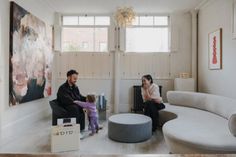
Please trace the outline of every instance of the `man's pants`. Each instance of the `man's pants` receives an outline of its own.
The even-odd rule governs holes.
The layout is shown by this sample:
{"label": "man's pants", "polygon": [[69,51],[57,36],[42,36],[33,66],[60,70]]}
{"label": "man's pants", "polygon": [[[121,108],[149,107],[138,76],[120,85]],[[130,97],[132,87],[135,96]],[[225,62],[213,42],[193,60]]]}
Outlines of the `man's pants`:
{"label": "man's pants", "polygon": [[80,106],[76,105],[69,105],[64,107],[68,112],[68,118],[76,117],[74,118],[76,118],[76,123],[78,124],[79,122],[80,126],[80,130],[84,130],[85,128],[85,115],[83,110]]}

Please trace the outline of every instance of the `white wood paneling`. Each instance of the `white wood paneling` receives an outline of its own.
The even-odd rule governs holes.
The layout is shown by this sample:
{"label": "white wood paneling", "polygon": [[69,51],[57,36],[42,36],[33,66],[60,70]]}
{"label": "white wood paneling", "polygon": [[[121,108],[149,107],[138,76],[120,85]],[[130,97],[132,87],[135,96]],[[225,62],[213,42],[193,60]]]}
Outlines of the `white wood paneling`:
{"label": "white wood paneling", "polygon": [[178,27],[174,25],[171,25],[171,41],[170,39],[171,43],[171,47],[169,48],[171,48],[171,52],[178,52],[179,48],[179,31],[180,31]]}
{"label": "white wood paneling", "polygon": [[153,72],[154,70],[153,77],[156,78],[164,79],[166,78],[170,78],[170,53],[158,53],[160,54],[155,54],[152,59],[153,65]]}
{"label": "white wood paneling", "polygon": [[191,56],[192,44],[191,39],[192,41],[191,34],[191,14],[189,13],[176,13],[178,14],[173,14],[171,15],[172,37],[171,42],[172,40],[172,52],[170,55],[170,70],[171,78],[179,77],[179,73],[185,72],[191,74]]}
{"label": "white wood paneling", "polygon": [[87,69],[90,67],[91,67],[91,63],[92,63],[91,59],[90,54],[81,53],[80,55],[79,53],[79,58],[77,55],[76,61],[78,66],[78,70],[80,74],[80,77],[87,78],[89,78],[90,77],[92,73],[92,69],[90,70]]}
{"label": "white wood paneling", "polygon": [[56,54],[57,61],[58,75],[57,77],[60,78],[66,78],[66,73],[68,70],[68,65],[69,61],[68,58],[68,54],[64,53],[58,53],[60,54]]}
{"label": "white wood paneling", "polygon": [[113,68],[112,62],[113,58],[110,53],[95,53],[85,52],[81,53],[75,52],[73,53],[60,53],[58,57],[58,66],[57,64],[58,70],[58,78],[65,78],[66,72],[71,69],[74,69],[79,72],[79,77],[82,78],[94,79],[95,78],[104,79],[108,79],[112,78],[113,72],[112,74]]}
{"label": "white wood paneling", "polygon": [[138,79],[142,77],[142,76],[146,74],[150,74],[155,78],[169,78],[170,76],[170,54],[168,53],[150,53],[146,54],[130,53],[124,53],[121,57],[121,78],[124,79]]}

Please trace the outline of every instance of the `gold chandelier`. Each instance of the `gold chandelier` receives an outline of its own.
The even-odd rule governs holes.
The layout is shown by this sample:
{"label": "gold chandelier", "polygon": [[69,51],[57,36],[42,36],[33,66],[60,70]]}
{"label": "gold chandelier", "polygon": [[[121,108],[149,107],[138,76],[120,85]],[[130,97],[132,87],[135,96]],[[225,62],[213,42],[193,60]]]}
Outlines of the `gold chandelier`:
{"label": "gold chandelier", "polygon": [[134,19],[135,21],[135,13],[132,7],[119,7],[116,12],[115,16],[116,22],[119,27],[126,27],[131,25],[133,21]]}

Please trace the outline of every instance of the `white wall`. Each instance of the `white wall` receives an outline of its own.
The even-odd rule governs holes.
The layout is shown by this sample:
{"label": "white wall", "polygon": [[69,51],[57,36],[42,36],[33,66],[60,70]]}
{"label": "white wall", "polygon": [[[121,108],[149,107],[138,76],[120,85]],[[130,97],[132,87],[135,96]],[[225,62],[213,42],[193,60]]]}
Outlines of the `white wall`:
{"label": "white wall", "polygon": [[[5,54],[4,52],[8,51],[8,40],[6,40],[6,37],[8,37],[9,24],[6,22],[4,21],[9,21],[9,16],[7,13],[9,7],[8,4],[8,0],[3,0],[1,1],[0,2],[0,75],[1,73],[0,78],[0,126],[1,128],[2,121],[2,117],[6,93],[5,94],[5,90],[7,86],[5,85],[6,79],[7,78],[5,74],[6,73],[5,64]],[[1,133],[1,129],[0,127],[0,131]],[[6,42],[3,42],[4,41]]]}
{"label": "white wall", "polygon": [[26,10],[28,11],[37,17],[45,22],[50,25],[52,25],[54,21],[54,11],[52,11],[50,7],[44,3],[39,1],[31,0],[26,0],[28,1],[22,0],[11,0],[9,1],[13,1],[15,2]]}
{"label": "white wall", "polygon": [[[171,35],[172,47],[173,53],[141,54],[127,54],[121,53],[120,60],[120,75],[119,108],[118,106],[120,112],[129,112],[133,102],[133,93],[132,89],[133,85],[140,85],[141,76],[148,73],[153,75],[155,82],[163,86],[163,97],[166,101],[166,92],[169,90],[173,90],[173,78],[177,77],[180,72],[187,72],[191,73],[191,13],[177,13],[171,15]],[[58,72],[61,76],[56,77],[58,81],[57,87],[63,83],[65,79],[66,71],[71,68],[77,69],[80,74],[78,83],[80,90],[83,94],[94,92],[99,94],[104,92],[108,100],[109,105],[113,108],[114,102],[114,58],[115,56],[113,51],[108,58],[107,54],[87,53],[57,53]]]}
{"label": "white wall", "polygon": [[[9,90],[9,22],[10,4],[8,0],[0,0],[0,21],[1,25],[0,29],[1,35],[0,42],[1,44],[0,49],[1,47],[0,56],[1,60],[0,65],[0,73],[3,80],[0,84],[1,88],[0,95],[1,96],[0,100],[1,114],[0,112],[1,118],[1,128],[2,132],[1,133],[2,137],[6,138],[13,133],[17,128],[17,132],[20,132],[29,127],[35,122],[40,119],[44,118],[45,116],[49,116],[50,110],[48,102],[49,98],[42,99],[35,101],[15,106],[9,108],[9,94],[8,96]],[[19,0],[15,0],[18,4],[30,12],[44,21],[49,24],[53,24],[53,13],[45,6],[30,0],[28,1]]]}
{"label": "white wall", "polygon": [[172,38],[173,50],[177,52],[175,52],[171,53],[171,59],[170,63],[171,69],[171,74],[172,78],[175,78],[179,76],[179,73],[184,72],[189,72],[191,75],[191,60],[192,36],[192,24],[191,22],[192,18],[190,13],[179,13],[177,14],[173,14],[172,17],[172,32],[174,36]]}
{"label": "white wall", "polygon": [[[8,100],[5,98],[8,97],[8,75],[7,77],[8,70],[8,66],[5,64],[8,64],[8,59],[7,59],[9,51],[9,5],[8,0],[2,0],[4,1],[0,1],[1,5],[0,3],[1,10],[0,8],[1,15],[0,19],[1,25],[1,39],[0,37],[1,43],[1,50],[0,55],[1,60],[0,64],[1,76],[2,81],[1,84],[1,105],[0,103],[1,111],[0,115],[1,121],[1,126],[3,125],[4,121],[4,117],[5,105]],[[2,135],[2,131],[1,129],[1,133]]]}
{"label": "white wall", "polygon": [[[236,40],[232,40],[231,27],[231,18],[232,4],[232,0],[213,0],[200,9],[199,14],[199,45],[198,49],[199,49],[198,65],[199,71],[199,88],[200,92],[210,93],[225,96],[233,98],[236,98],[236,82],[235,84],[236,76],[235,70],[236,64],[235,60],[236,56]],[[220,28],[224,29],[223,30],[223,70],[208,70],[208,33]]]}

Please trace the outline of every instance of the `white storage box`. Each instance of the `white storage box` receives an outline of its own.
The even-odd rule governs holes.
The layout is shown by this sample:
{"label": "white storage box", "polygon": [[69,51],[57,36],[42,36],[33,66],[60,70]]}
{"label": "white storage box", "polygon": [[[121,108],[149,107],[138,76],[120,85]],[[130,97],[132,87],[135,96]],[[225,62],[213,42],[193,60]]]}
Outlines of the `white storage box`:
{"label": "white storage box", "polygon": [[51,150],[53,153],[56,152],[70,151],[74,150],[78,150],[79,149],[80,141],[80,125],[78,124],[74,124],[76,125],[64,125],[54,126],[52,127],[51,136]]}

